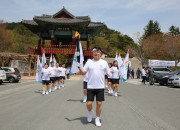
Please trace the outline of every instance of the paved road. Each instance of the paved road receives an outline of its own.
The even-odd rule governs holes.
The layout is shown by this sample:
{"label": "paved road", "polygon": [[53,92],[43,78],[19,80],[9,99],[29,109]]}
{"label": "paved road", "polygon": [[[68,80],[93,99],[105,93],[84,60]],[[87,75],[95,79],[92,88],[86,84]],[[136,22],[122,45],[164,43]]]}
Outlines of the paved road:
{"label": "paved road", "polygon": [[107,130],[175,130],[180,130],[180,89],[176,88],[171,88],[159,86],[154,86],[142,85],[134,81],[130,81],[130,83],[120,83],[120,88],[118,97],[109,96],[106,91],[106,100],[103,105],[102,120],[102,127],[98,128],[94,125],[94,120],[91,124],[86,122],[86,117],[87,113],[85,104],[82,101],[82,80],[67,80],[65,88],[63,88],[53,93],[46,96],[41,96],[41,85],[33,81],[29,80],[30,81],[23,81],[17,84],[8,84],[0,86],[0,130],[85,130],[83,129],[90,130],[98,129]]}

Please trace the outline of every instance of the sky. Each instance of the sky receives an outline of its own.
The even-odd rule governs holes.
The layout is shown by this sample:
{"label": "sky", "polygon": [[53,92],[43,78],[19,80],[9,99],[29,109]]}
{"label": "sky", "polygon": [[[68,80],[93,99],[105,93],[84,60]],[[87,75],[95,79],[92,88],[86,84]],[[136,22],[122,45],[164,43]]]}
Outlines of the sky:
{"label": "sky", "polygon": [[32,20],[34,16],[39,16],[43,14],[47,14],[52,15],[54,14],[63,8],[63,6],[72,14],[75,16],[89,16],[93,22],[102,22],[106,24],[108,28],[116,30],[122,33],[122,34],[130,36],[134,39],[138,34],[143,35],[145,26],[148,24],[149,20],[158,21],[160,25],[162,32],[168,32],[170,26],[174,25],[175,26],[180,27],[180,0],[0,0],[0,20],[7,22],[19,22],[23,20],[21,19],[28,20]]}

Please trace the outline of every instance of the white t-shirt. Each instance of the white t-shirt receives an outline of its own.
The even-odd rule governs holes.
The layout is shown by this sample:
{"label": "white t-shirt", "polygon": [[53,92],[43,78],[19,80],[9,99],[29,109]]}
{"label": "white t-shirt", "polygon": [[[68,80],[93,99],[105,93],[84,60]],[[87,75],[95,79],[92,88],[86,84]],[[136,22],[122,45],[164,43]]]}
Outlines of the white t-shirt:
{"label": "white t-shirt", "polygon": [[42,68],[42,80],[50,80],[50,74],[49,76],[50,72],[48,68],[47,69],[43,68]]}
{"label": "white t-shirt", "polygon": [[119,79],[120,73],[119,69],[117,67],[113,66],[112,68],[111,66],[112,77],[110,78],[115,79]]}
{"label": "white t-shirt", "polygon": [[146,76],[146,72],[143,68],[142,71],[142,76]]}
{"label": "white t-shirt", "polygon": [[56,73],[55,76],[58,77],[59,77],[61,69],[60,71],[60,67],[56,67],[55,71],[56,69]]}
{"label": "white t-shirt", "polygon": [[49,69],[51,74],[50,77],[56,77],[56,67],[48,67],[48,69]]}
{"label": "white t-shirt", "polygon": [[[112,77],[112,72],[111,75],[108,75],[108,78],[111,79]],[[111,73],[112,71],[112,67],[108,69],[110,70]]]}
{"label": "white t-shirt", "polygon": [[60,71],[60,76],[65,76],[66,72],[66,68],[60,67],[61,73]]}
{"label": "white t-shirt", "polygon": [[83,66],[84,71],[88,73],[88,81],[87,88],[90,89],[104,89],[105,87],[105,74],[109,74],[110,72],[108,64],[105,60],[100,59],[97,61],[93,59],[91,60],[89,59],[86,63],[84,67]]}

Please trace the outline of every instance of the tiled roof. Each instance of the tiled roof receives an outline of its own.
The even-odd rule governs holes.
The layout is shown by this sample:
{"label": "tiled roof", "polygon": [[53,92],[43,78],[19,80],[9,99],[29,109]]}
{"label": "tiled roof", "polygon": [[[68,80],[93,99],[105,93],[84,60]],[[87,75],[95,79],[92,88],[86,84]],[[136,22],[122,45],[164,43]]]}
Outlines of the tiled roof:
{"label": "tiled roof", "polygon": [[90,21],[91,20],[86,20],[74,18],[75,19],[65,18],[59,18],[45,17],[41,17],[37,16],[33,18],[35,22],[36,20],[37,24],[39,21],[42,22],[52,23],[61,24],[66,24],[81,23],[89,23]]}
{"label": "tiled roof", "polygon": [[99,27],[104,26],[106,25],[100,22],[91,22],[88,26],[88,28]]}
{"label": "tiled roof", "polygon": [[22,20],[22,23],[32,25],[39,25],[33,20]]}

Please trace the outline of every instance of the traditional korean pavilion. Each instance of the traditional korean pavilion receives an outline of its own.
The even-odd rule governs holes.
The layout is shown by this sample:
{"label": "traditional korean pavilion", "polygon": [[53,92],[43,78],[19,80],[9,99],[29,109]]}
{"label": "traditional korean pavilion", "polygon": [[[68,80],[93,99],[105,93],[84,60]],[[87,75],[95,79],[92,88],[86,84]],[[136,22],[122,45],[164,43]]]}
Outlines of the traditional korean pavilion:
{"label": "traditional korean pavilion", "polygon": [[[29,49],[29,53],[34,54],[42,54],[43,50],[47,54],[66,54],[73,55],[75,52],[76,46],[76,42],[74,34],[77,30],[80,34],[80,39],[81,41],[85,41],[86,45],[83,45],[83,52],[85,57],[89,57],[93,55],[92,54],[90,50],[90,37],[100,34],[101,29],[105,26],[103,23],[99,22],[91,22],[91,20],[89,16],[75,16],[63,7],[61,10],[56,13],[52,15],[48,15],[44,14],[41,16],[36,16],[31,20],[22,20],[22,23],[29,29],[34,33],[35,33],[39,36],[38,45],[35,49],[31,48]],[[50,45],[46,45],[46,40],[50,40]]]}

